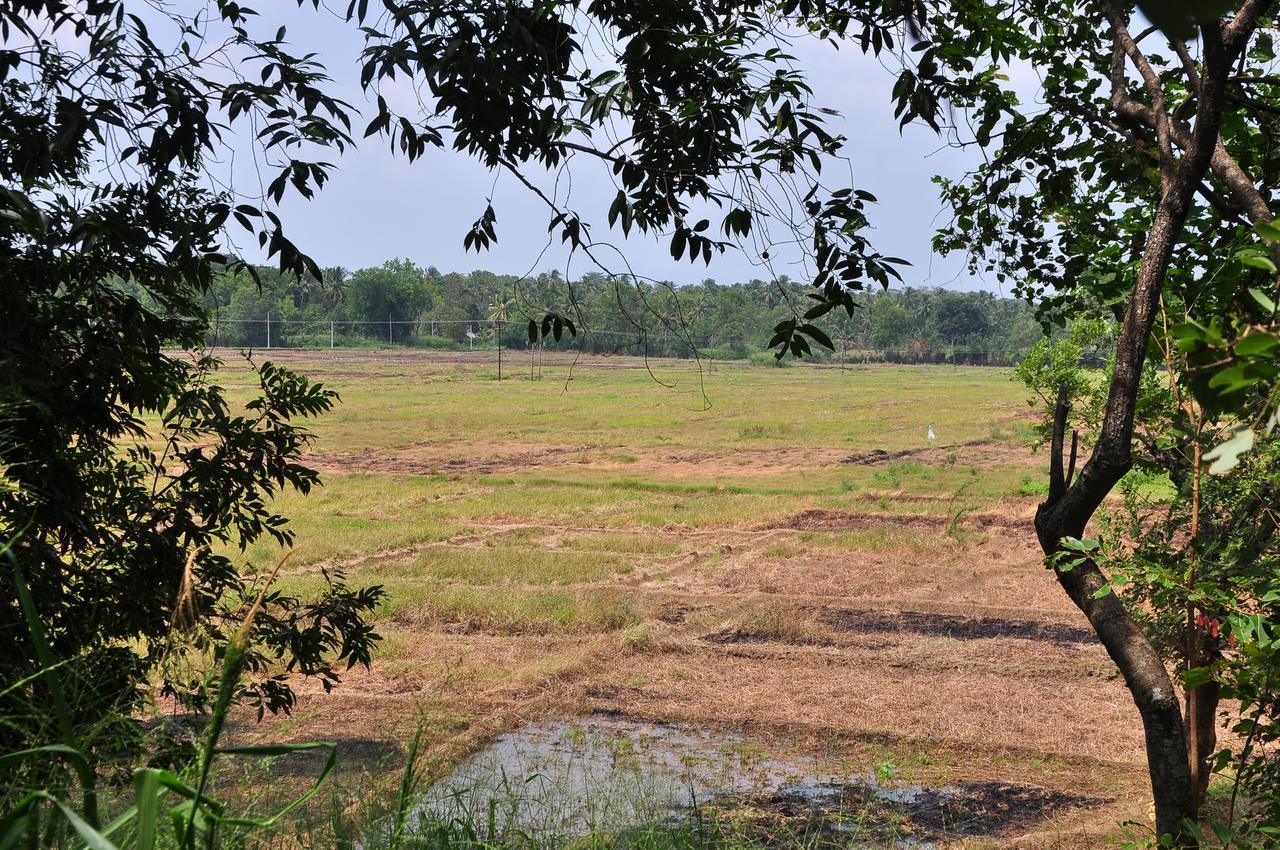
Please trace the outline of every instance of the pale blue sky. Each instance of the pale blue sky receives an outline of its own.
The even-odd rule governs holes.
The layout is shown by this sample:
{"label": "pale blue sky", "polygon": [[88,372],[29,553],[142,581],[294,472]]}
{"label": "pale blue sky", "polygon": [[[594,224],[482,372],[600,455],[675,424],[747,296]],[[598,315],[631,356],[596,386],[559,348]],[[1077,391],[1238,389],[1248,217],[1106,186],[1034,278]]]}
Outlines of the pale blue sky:
{"label": "pale blue sky", "polygon": [[[435,149],[413,163],[388,151],[385,142],[371,137],[341,159],[335,177],[313,201],[287,200],[283,210],[290,236],[323,265],[368,266],[398,256],[448,271],[482,268],[512,274],[555,268],[566,271],[566,253],[556,244],[538,259],[547,243],[547,209],[508,175],[496,176],[461,153]],[[879,196],[879,204],[871,210],[875,248],[909,260],[913,266],[903,271],[906,284],[997,290],[996,282],[970,279],[959,256],[933,256],[929,242],[935,224],[944,214],[932,175],[958,175],[975,162],[976,152],[947,149],[930,129],[911,125],[900,133],[889,99],[893,78],[877,61],[849,48],[839,52],[814,42],[799,42],[793,50],[815,89],[815,104],[839,109],[843,117],[830,119],[846,137],[854,184]],[[256,4],[265,26],[288,25],[287,39],[298,53],[313,51],[321,55],[344,98],[366,110],[369,104],[357,85],[357,58],[362,42],[353,27],[322,11],[298,10],[287,0],[268,0]],[[640,275],[686,284],[710,277],[725,283],[770,275],[739,252],[716,257],[709,267],[671,261],[664,241],[634,237],[620,244],[630,265]],[[589,214],[598,210],[597,239],[605,229],[603,215],[616,190],[601,171],[585,170],[575,175],[574,204]],[[498,217],[498,244],[482,254],[464,252],[461,239],[493,190]],[[592,269],[585,260],[576,260],[567,270],[576,275]],[[804,279],[803,269],[775,265],[775,271]]]}

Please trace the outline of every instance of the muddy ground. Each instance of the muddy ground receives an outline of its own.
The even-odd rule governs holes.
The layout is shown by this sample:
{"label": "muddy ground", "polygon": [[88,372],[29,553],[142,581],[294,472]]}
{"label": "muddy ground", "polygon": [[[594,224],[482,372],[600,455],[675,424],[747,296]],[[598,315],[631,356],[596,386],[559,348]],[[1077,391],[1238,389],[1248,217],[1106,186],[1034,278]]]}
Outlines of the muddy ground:
{"label": "muddy ground", "polygon": [[[834,752],[851,763],[886,767],[903,782],[966,786],[983,812],[1017,804],[1001,787],[1057,801],[1036,817],[1006,817],[993,845],[952,834],[974,846],[1094,848],[1123,819],[1145,820],[1147,804],[1141,730],[1127,692],[1086,623],[1043,566],[1031,525],[1037,498],[1008,496],[958,516],[948,509],[952,496],[921,497],[919,512],[878,509],[891,492],[851,495],[844,509],[805,508],[777,517],[690,528],[679,524],[644,532],[664,543],[662,551],[629,555],[633,568],[625,574],[579,586],[580,592],[623,594],[639,614],[639,623],[617,630],[528,632],[404,609],[378,625],[399,647],[393,660],[347,674],[329,696],[306,688],[294,717],[266,725],[256,736],[337,739],[349,756],[395,766],[400,747],[423,717],[431,730],[429,756],[441,769],[492,736],[532,721],[597,714],[746,732],[780,752]],[[914,459],[927,466],[958,454],[961,464],[1017,466],[1039,476],[1041,459],[1007,442],[981,439],[909,451],[787,446],[688,451],[677,447],[633,451],[626,474],[689,480],[708,470],[738,470],[744,478]],[[312,460],[330,475],[375,471],[393,488],[399,475],[428,474],[459,477],[529,472],[568,480],[586,468],[606,472],[615,464],[591,446],[490,443],[464,436],[452,441],[419,441],[339,452],[320,445]],[[322,565],[375,571],[409,562],[427,548],[482,548],[517,531],[529,547],[590,552],[592,539],[619,531],[591,523],[479,522],[473,534]],[[403,354],[354,353],[320,362],[319,378],[381,367],[413,376],[421,366]],[[872,532],[881,543],[851,550],[822,545],[821,535]],[[780,799],[759,801],[763,818],[788,803]],[[637,368],[617,359],[609,368]]]}

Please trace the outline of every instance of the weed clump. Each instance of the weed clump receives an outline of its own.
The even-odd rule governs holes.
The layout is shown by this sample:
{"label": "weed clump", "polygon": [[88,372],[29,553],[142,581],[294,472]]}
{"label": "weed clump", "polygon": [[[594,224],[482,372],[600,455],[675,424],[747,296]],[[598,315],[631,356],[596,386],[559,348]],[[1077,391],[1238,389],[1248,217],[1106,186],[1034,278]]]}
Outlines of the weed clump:
{"label": "weed clump", "polygon": [[630,626],[622,630],[620,637],[622,647],[625,651],[635,653],[642,653],[654,648],[654,638],[646,625],[642,623]]}

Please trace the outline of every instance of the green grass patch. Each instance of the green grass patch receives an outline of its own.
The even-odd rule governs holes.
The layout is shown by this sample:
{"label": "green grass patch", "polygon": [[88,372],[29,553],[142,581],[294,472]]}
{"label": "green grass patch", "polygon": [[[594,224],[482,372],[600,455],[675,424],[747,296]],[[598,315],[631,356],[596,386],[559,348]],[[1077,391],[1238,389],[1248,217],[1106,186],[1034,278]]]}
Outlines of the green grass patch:
{"label": "green grass patch", "polygon": [[936,532],[903,528],[888,523],[863,530],[839,532],[802,532],[797,538],[807,545],[817,548],[847,551],[885,551],[905,549],[917,552],[935,552],[949,548],[952,544],[940,530]]}
{"label": "green grass patch", "polygon": [[615,591],[579,592],[508,590],[498,593],[486,588],[445,585],[428,582],[408,582],[398,579],[386,584],[391,599],[380,615],[401,621],[438,623],[506,634],[616,631],[639,623],[641,618],[629,596]]}
{"label": "green grass patch", "polygon": [[407,577],[426,576],[436,579],[474,585],[517,584],[563,585],[598,581],[630,572],[632,567],[623,556],[603,553],[554,551],[532,547],[471,549],[453,547],[429,548],[411,561],[382,568],[380,574]]}

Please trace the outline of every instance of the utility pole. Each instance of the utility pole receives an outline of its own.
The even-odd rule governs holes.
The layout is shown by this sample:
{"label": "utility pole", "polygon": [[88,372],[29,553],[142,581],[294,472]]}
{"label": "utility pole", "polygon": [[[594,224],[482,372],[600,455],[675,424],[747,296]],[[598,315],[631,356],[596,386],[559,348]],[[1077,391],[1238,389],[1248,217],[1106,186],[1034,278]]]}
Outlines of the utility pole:
{"label": "utility pole", "polygon": [[393,343],[392,326],[392,318],[390,313],[388,319],[388,342],[390,347]]}
{"label": "utility pole", "polygon": [[330,325],[330,348],[333,349],[334,347],[334,322],[335,321],[331,320]]}
{"label": "utility pole", "polygon": [[267,311],[266,318],[266,348],[271,349],[271,318],[270,311]]}

